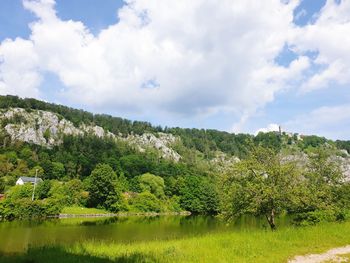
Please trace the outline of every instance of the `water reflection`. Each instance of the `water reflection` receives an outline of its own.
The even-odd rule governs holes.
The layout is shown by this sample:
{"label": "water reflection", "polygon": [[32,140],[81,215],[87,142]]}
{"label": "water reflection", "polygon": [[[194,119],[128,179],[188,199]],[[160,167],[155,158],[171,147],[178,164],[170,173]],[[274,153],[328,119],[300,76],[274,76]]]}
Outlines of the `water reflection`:
{"label": "water reflection", "polygon": [[[110,242],[120,242],[124,243],[146,241],[157,239],[172,239],[205,234],[215,232],[250,230],[267,226],[264,219],[251,217],[243,217],[236,221],[230,224],[215,217],[211,216],[150,216],[146,217],[134,216],[129,217],[93,218],[80,218],[56,219],[41,221],[24,221],[0,222],[0,252],[18,252],[26,250],[30,246],[41,246],[51,244],[68,244],[84,240],[102,240]],[[288,224],[288,219],[279,219],[279,226]]]}

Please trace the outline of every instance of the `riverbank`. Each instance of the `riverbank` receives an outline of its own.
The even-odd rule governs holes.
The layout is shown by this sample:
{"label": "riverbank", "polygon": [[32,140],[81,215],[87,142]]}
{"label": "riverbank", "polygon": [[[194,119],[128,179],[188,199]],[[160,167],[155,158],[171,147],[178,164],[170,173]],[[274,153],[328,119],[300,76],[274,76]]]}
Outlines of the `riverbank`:
{"label": "riverbank", "polygon": [[90,214],[86,213],[82,214],[60,214],[56,217],[61,218],[80,218],[99,217],[121,217],[140,216],[144,217],[153,216],[177,216],[179,215],[188,216],[192,214],[189,212],[159,212],[161,213],[153,212],[126,212],[124,213],[118,213],[114,214],[112,213]]}
{"label": "riverbank", "polygon": [[105,210],[93,208],[79,207],[65,207],[60,214],[55,217],[62,218],[75,218],[102,217],[118,217],[139,216],[149,216],[178,215],[182,215],[186,216],[191,215],[191,213],[186,211],[176,212],[129,212],[111,213]]}
{"label": "riverbank", "polygon": [[135,242],[128,244],[124,244],[102,241],[84,241],[68,246],[49,246],[38,248],[32,247],[26,253],[6,255],[0,261],[5,263],[22,262],[62,262],[63,257],[66,263],[85,262],[179,262],[248,262],[260,263],[270,262],[274,263],[287,261],[293,259],[295,255],[303,255],[324,252],[331,248],[344,246],[350,244],[350,222],[342,223],[327,223],[311,227],[286,227],[273,232],[267,229],[234,231],[225,233],[218,233],[180,239],[164,240],[145,242]]}

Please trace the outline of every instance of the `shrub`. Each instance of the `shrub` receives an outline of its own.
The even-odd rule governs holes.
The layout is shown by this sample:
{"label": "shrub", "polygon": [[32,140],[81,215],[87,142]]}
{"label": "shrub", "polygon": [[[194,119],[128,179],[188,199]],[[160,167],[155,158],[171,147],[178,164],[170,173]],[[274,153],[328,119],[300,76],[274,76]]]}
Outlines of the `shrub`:
{"label": "shrub", "polygon": [[20,219],[45,218],[49,216],[53,216],[59,214],[61,207],[59,204],[51,200],[35,200],[33,201],[29,198],[25,198],[21,199],[14,200],[8,199],[0,203],[0,215],[4,218],[10,220],[17,218]]}
{"label": "shrub", "polygon": [[153,194],[157,197],[160,198],[164,197],[164,187],[165,187],[163,178],[159,176],[154,175],[149,173],[148,173],[141,175],[139,178],[140,188],[142,192],[146,192],[147,191]]}
{"label": "shrub", "polygon": [[297,214],[293,219],[293,224],[300,226],[305,226],[314,225],[321,222],[325,222],[342,221],[346,219],[346,212],[342,210],[336,209],[328,209],[326,210],[318,210]]}
{"label": "shrub", "polygon": [[131,204],[134,209],[138,211],[145,212],[160,212],[161,210],[161,204],[159,200],[158,200],[156,196],[148,192],[144,192],[139,194],[131,200]]}

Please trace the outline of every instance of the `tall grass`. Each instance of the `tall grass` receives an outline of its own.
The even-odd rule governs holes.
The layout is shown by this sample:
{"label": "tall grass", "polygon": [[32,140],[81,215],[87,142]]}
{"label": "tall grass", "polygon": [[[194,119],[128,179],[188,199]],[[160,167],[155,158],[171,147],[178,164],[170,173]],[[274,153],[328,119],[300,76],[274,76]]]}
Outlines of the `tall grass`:
{"label": "tall grass", "polygon": [[76,206],[72,206],[70,207],[64,207],[61,212],[61,214],[69,214],[73,215],[78,214],[106,214],[108,213],[106,210],[94,208],[89,208]]}
{"label": "tall grass", "polygon": [[350,244],[350,222],[343,223],[327,223],[312,227],[288,227],[273,232],[269,230],[261,230],[241,231],[226,233],[220,233],[182,239],[165,241],[159,240],[148,242],[123,244],[94,241],[87,241],[70,246],[61,246],[37,248],[30,249],[26,254],[3,257],[0,262],[73,262],[190,262],[252,262],[256,263],[277,262],[285,262],[296,255],[322,252],[330,248]]}

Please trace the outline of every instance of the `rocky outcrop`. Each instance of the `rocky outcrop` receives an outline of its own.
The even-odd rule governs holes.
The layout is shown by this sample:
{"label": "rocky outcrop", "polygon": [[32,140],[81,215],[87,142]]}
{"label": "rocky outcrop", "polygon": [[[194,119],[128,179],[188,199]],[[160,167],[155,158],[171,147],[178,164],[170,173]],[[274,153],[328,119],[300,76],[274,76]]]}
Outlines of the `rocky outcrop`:
{"label": "rocky outcrop", "polygon": [[27,111],[21,108],[12,108],[5,110],[0,110],[0,121],[4,130],[9,134],[12,140],[18,140],[39,145],[50,148],[63,142],[63,136],[66,135],[75,135],[74,136],[91,134],[100,138],[107,137],[117,140],[123,140],[130,144],[143,153],[148,148],[153,148],[159,151],[161,157],[176,161],[180,161],[181,157],[178,153],[171,148],[171,145],[180,139],[170,134],[161,133],[153,134],[147,133],[140,135],[130,135],[124,138],[120,135],[116,135],[108,131],[105,131],[101,126],[83,124],[76,128],[73,123],[65,119],[60,115],[50,112],[38,110],[33,110]]}
{"label": "rocky outcrop", "polygon": [[214,158],[213,158],[209,161],[213,168],[214,167],[215,168],[217,172],[224,172],[230,169],[235,164],[241,161],[240,160],[239,158],[235,156],[231,156],[224,153],[220,151],[216,151],[215,154]]}
{"label": "rocky outcrop", "polygon": [[4,130],[10,135],[12,140],[18,140],[43,146],[50,147],[62,143],[62,134],[71,135],[82,135],[84,132],[77,128],[70,122],[50,112],[36,110],[28,112],[21,108],[13,108],[6,111],[2,111],[0,117],[0,122],[5,123]]}
{"label": "rocky outcrop", "polygon": [[169,159],[173,160],[177,162],[181,159],[181,156],[175,151],[170,146],[180,139],[171,134],[159,133],[155,135],[150,133],[144,133],[146,134],[138,135],[129,135],[125,140],[134,145],[137,147],[139,151],[143,152],[146,148],[150,147],[159,150],[163,158]]}

